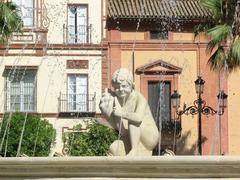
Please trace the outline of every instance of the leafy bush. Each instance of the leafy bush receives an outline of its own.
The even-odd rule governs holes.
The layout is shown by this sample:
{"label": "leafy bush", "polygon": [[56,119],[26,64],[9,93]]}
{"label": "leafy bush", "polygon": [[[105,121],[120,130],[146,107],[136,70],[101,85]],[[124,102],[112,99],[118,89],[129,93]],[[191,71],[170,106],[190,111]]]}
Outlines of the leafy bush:
{"label": "leafy bush", "polygon": [[88,125],[87,127],[87,131],[83,131],[81,126],[80,124],[76,126],[73,128],[73,132],[68,132],[64,133],[64,140],[65,148],[67,155],[74,156],[106,156],[110,146],[113,141],[117,139],[117,134],[114,130],[107,127],[98,123],[98,122],[94,121],[93,123]]}
{"label": "leafy bush", "polygon": [[20,155],[24,154],[28,156],[48,156],[50,152],[51,145],[55,139],[55,131],[52,125],[46,120],[34,115],[28,114],[27,116],[23,113],[15,113],[11,115],[6,115],[3,119],[1,123],[0,142],[0,156],[15,157],[17,154],[18,148],[24,124],[25,119],[26,117],[26,121],[22,137]]}

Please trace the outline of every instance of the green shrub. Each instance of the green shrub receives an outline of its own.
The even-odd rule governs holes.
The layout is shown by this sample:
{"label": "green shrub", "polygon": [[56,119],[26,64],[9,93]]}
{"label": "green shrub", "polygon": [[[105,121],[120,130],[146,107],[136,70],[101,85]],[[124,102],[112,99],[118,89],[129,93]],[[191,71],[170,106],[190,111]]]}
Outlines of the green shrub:
{"label": "green shrub", "polygon": [[[25,113],[15,113],[11,115],[7,115],[3,118],[1,126],[0,138],[0,156],[15,157],[17,154],[18,148],[22,131],[23,129],[25,118],[26,118],[25,128],[24,128],[21,145],[20,155],[24,154],[28,156],[48,156],[50,152],[51,145],[55,139],[55,131],[52,125],[46,120],[34,115],[28,114],[26,117]],[[2,143],[2,149],[1,147]]]}
{"label": "green shrub", "polygon": [[106,156],[110,146],[113,141],[117,139],[117,135],[116,131],[98,123],[98,122],[94,121],[93,123],[88,125],[87,127],[87,131],[83,131],[81,130],[81,126],[80,124],[76,126],[73,128],[73,132],[68,132],[64,133],[64,142],[65,146],[64,148],[66,151],[67,155],[74,156]]}

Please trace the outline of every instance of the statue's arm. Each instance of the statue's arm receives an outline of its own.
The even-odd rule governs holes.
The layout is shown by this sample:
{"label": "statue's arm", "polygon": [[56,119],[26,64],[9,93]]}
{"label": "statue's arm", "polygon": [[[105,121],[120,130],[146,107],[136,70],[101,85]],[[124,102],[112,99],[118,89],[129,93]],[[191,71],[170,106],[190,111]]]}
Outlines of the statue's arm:
{"label": "statue's arm", "polygon": [[143,118],[145,116],[144,112],[145,114],[146,110],[145,112],[146,106],[147,105],[145,99],[143,97],[139,96],[137,100],[137,102],[135,112],[122,112],[122,118],[124,118],[130,122],[131,123],[137,125],[135,126],[139,126],[142,122]]}

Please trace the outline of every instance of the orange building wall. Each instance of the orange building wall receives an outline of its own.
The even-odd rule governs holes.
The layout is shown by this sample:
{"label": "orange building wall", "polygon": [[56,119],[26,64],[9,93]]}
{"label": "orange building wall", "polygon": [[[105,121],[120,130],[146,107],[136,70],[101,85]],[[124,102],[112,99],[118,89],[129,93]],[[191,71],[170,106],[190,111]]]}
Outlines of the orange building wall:
{"label": "orange building wall", "polygon": [[240,105],[240,85],[239,80],[240,74],[240,70],[238,70],[229,75],[228,80],[229,87],[228,88],[228,109],[229,119],[228,123],[229,131],[229,154],[234,155],[239,155],[240,153],[240,109],[239,111]]}
{"label": "orange building wall", "polygon": [[[208,56],[206,53],[207,38],[201,35],[197,39],[193,40],[193,34],[189,33],[177,33],[171,32],[169,41],[163,41],[149,40],[146,32],[137,33],[134,37],[134,32],[128,33],[114,30],[108,32],[109,43],[110,77],[117,68],[124,67],[131,69],[132,70],[133,51],[134,53],[134,65],[135,69],[141,66],[160,59],[182,68],[182,72],[178,78],[178,90],[181,95],[181,109],[184,102],[188,106],[193,105],[193,101],[197,99],[197,96],[195,92],[194,82],[196,79],[199,72],[206,82],[203,97],[207,102],[207,104],[217,110],[217,96],[219,88],[219,74],[211,71],[210,70],[207,64]],[[206,141],[202,144],[203,154],[222,154],[220,153],[228,154],[228,123],[227,118],[228,114],[226,111],[221,118],[221,130],[217,129],[220,128],[218,116],[214,115],[214,116],[209,115],[208,117],[204,116],[202,118],[202,136],[206,138]],[[195,154],[194,147],[196,147],[198,133],[198,125],[197,116],[188,115],[182,115],[182,137],[178,140],[177,151],[178,154]],[[139,75],[135,75],[135,85],[137,90],[140,90],[141,81]],[[224,87],[227,91],[227,82],[224,80]],[[221,137],[221,143],[219,137]]]}
{"label": "orange building wall", "polygon": [[[196,58],[196,51],[162,51],[154,50],[156,51],[151,50],[147,51],[147,50],[142,51],[137,49],[135,52],[135,67],[137,68],[144,65],[157,60],[161,59],[169,63],[177,66],[183,68],[183,72],[179,75],[178,86],[178,90],[182,97],[182,103],[180,104],[186,103],[188,107],[193,101],[196,97],[195,93],[190,92],[194,88],[194,84],[192,83],[196,78],[197,63]],[[180,139],[178,140],[177,153],[180,154],[184,151],[189,152],[192,147],[196,141],[197,137],[197,125],[196,121],[197,121],[196,117],[188,116],[183,116],[182,119],[183,126],[182,127],[182,134],[188,134],[188,132],[192,132],[188,136],[184,143]],[[131,70],[132,51],[122,51],[121,56],[121,63],[122,61],[121,67],[129,68]],[[135,86],[136,90],[140,91],[140,76],[136,75],[135,78]],[[164,75],[159,74],[159,79],[164,81]]]}

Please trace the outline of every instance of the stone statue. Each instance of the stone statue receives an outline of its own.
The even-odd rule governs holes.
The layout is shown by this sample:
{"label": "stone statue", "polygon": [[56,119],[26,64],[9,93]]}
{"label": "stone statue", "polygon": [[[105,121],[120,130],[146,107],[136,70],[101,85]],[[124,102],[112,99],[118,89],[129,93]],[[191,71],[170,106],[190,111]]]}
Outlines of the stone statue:
{"label": "stone statue", "polygon": [[110,155],[117,156],[122,156],[126,155],[131,156],[151,156],[153,150],[157,144],[159,139],[159,132],[154,120],[148,103],[142,94],[134,90],[133,77],[129,70],[121,68],[114,72],[112,79],[112,83],[113,91],[109,89],[105,89],[99,105],[101,111],[113,127],[114,128],[119,131],[120,136],[119,140],[114,141],[110,147]]}

